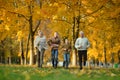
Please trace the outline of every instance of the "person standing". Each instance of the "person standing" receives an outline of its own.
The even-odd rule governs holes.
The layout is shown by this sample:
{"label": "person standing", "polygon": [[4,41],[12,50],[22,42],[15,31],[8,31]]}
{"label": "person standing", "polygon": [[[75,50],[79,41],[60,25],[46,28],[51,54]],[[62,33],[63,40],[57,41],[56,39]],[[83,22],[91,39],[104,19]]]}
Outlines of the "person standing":
{"label": "person standing", "polygon": [[[78,55],[79,61],[80,71],[83,67],[82,66],[82,60],[84,60],[83,62],[85,67],[87,59],[87,50],[90,46],[90,43],[88,39],[84,36],[84,32],[82,31],[79,32],[80,37],[78,38],[77,39],[75,43],[75,47],[78,51]],[[83,58],[84,59],[82,59],[82,58]]]}
{"label": "person standing", "polygon": [[42,68],[43,60],[45,49],[47,49],[46,38],[43,34],[43,32],[42,31],[38,31],[38,36],[36,36],[34,42],[34,46],[36,50],[37,54],[37,66],[41,68]]}
{"label": "person standing", "polygon": [[60,39],[58,33],[59,32],[54,32],[54,37],[53,37],[48,40],[48,44],[51,48],[51,52],[52,66],[55,68],[57,68],[58,60],[58,49],[60,45]]}
{"label": "person standing", "polygon": [[64,54],[62,55],[64,56],[63,67],[65,67],[67,70],[70,60],[70,56],[71,46],[69,41],[67,40],[69,39],[65,39],[64,44],[63,42],[62,49]]}

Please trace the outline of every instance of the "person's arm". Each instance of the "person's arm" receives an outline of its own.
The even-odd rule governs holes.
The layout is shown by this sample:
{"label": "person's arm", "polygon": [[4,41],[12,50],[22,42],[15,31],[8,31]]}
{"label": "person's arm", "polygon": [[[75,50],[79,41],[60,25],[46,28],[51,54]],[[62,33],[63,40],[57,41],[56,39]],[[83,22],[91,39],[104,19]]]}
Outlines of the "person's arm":
{"label": "person's arm", "polygon": [[50,47],[52,42],[50,38],[47,42],[47,43]]}
{"label": "person's arm", "polygon": [[75,48],[77,49],[79,49],[83,46],[80,46],[79,41],[79,39],[77,39],[75,43]]}
{"label": "person's arm", "polygon": [[61,42],[59,38],[58,45],[57,46],[59,47]]}
{"label": "person's arm", "polygon": [[90,43],[88,39],[87,40],[87,48],[91,47],[90,46]]}
{"label": "person's arm", "polygon": [[70,44],[69,43],[69,48],[68,50],[70,53],[71,49],[72,49]]}
{"label": "person's arm", "polygon": [[60,46],[61,42],[59,39],[59,43],[58,46]]}
{"label": "person's arm", "polygon": [[63,52],[65,49],[66,49],[63,43],[60,47],[60,50],[61,48]]}
{"label": "person's arm", "polygon": [[52,44],[53,47],[59,47],[61,42],[60,43],[60,39],[59,39],[56,44]]}
{"label": "person's arm", "polygon": [[45,38],[44,41],[45,39],[44,44],[45,45],[44,48],[47,49],[47,41],[45,36],[43,37]]}
{"label": "person's arm", "polygon": [[34,42],[34,47],[37,48],[38,46],[38,42],[37,37],[36,35]]}

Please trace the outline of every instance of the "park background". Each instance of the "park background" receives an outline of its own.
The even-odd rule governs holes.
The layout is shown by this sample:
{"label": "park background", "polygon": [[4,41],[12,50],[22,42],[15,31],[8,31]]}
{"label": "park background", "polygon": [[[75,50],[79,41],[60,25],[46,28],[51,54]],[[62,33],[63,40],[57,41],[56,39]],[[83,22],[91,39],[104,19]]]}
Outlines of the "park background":
{"label": "park background", "polygon": [[[66,38],[70,40],[72,48],[71,54],[71,64],[69,64],[73,67],[77,67],[77,60],[78,62],[76,49],[74,47],[75,40],[79,37],[79,31],[84,31],[85,35],[89,40],[91,44],[90,48],[88,50],[88,62],[92,62],[95,66],[93,67],[97,67],[96,65],[101,63],[105,66],[101,66],[104,67],[108,67],[108,64],[110,68],[119,67],[120,61],[120,0],[0,0],[0,65],[8,64],[11,65],[18,65],[35,66],[36,64],[36,55],[33,42],[38,30],[41,30],[47,38],[47,40],[52,36],[56,30],[59,34],[62,41]],[[47,62],[50,62],[51,56],[50,49],[49,45],[48,48],[45,53],[44,58],[44,65],[46,66]],[[59,49],[59,61],[63,61],[63,54],[61,49]]]}

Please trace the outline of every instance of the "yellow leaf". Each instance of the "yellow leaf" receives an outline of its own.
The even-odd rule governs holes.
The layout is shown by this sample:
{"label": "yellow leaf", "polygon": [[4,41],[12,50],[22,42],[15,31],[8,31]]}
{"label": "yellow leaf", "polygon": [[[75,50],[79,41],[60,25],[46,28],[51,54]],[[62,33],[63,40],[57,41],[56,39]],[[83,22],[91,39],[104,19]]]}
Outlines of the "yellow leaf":
{"label": "yellow leaf", "polygon": [[87,10],[86,12],[90,14],[91,12],[92,14],[92,10],[88,9]]}
{"label": "yellow leaf", "polygon": [[59,16],[55,15],[53,16],[53,20],[57,19],[58,17]]}
{"label": "yellow leaf", "polygon": [[10,30],[8,25],[6,25],[5,28],[5,30],[9,31]]}
{"label": "yellow leaf", "polygon": [[53,5],[54,6],[58,6],[58,3],[55,2]]}

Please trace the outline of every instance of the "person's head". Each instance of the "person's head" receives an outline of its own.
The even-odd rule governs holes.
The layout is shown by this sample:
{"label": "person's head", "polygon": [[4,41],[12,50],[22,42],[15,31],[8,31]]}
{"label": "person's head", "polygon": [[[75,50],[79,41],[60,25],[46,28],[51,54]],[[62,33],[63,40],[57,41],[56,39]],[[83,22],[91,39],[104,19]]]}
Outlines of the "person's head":
{"label": "person's head", "polygon": [[84,32],[82,31],[79,32],[81,38],[85,37],[84,36]]}
{"label": "person's head", "polygon": [[38,33],[38,34],[41,38],[43,36],[43,32],[39,30]]}
{"label": "person's head", "polygon": [[59,37],[58,32],[54,32],[54,37],[58,37],[58,35]]}

